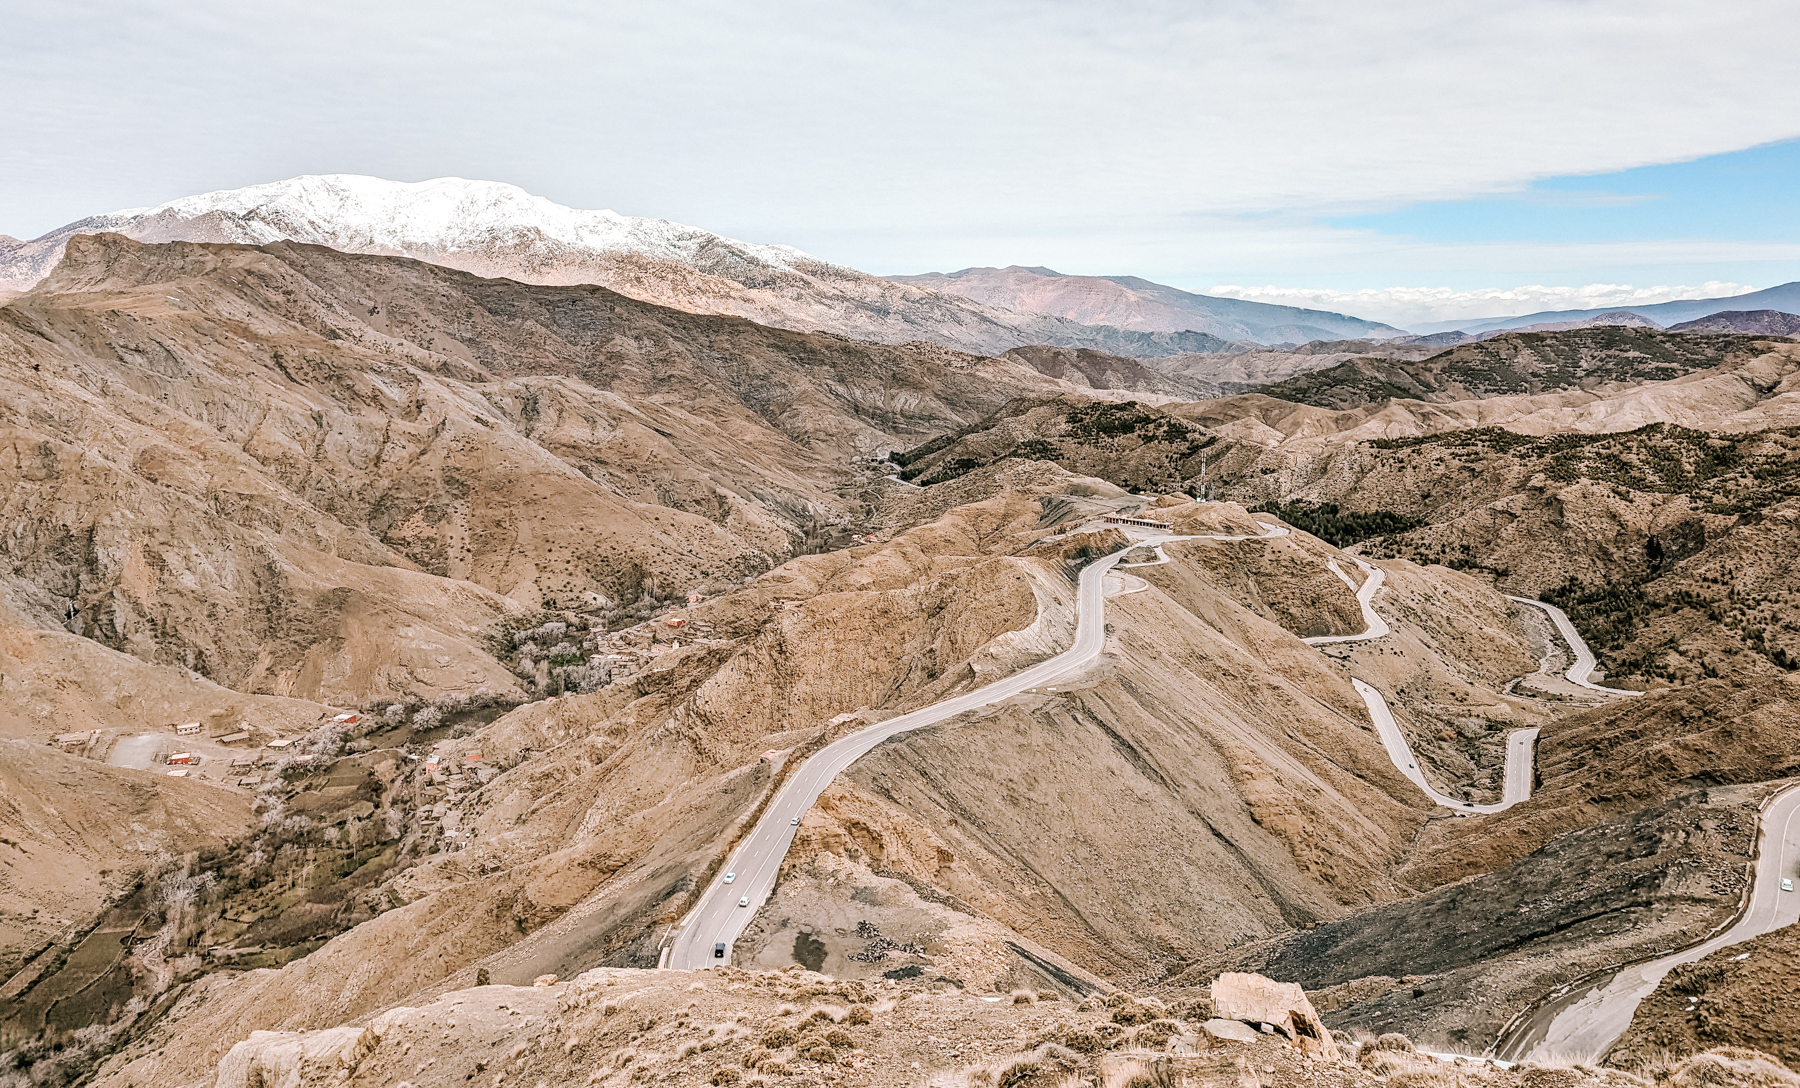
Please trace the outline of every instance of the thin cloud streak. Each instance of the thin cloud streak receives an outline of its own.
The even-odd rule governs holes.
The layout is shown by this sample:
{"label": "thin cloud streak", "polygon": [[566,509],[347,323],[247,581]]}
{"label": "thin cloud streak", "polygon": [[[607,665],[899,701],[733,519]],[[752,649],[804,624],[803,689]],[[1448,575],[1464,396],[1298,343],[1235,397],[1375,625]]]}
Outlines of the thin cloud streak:
{"label": "thin cloud streak", "polygon": [[1695,285],[1663,285],[1648,287],[1598,283],[1581,286],[1528,285],[1509,288],[1458,290],[1446,287],[1395,287],[1349,291],[1261,286],[1215,285],[1204,293],[1240,299],[1350,313],[1404,327],[1413,324],[1511,316],[1547,311],[1620,307],[1652,304],[1682,299],[1727,297],[1757,290],[1749,285],[1715,281]]}

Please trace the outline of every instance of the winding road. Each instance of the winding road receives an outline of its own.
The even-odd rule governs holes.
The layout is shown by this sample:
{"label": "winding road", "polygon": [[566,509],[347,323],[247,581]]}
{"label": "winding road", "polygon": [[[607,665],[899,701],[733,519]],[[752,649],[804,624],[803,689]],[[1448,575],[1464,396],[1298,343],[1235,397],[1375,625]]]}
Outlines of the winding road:
{"label": "winding road", "polygon": [[1743,914],[1723,931],[1701,943],[1663,957],[1623,968],[1605,982],[1563,995],[1543,1006],[1498,1044],[1497,1053],[1504,1059],[1599,1061],[1628,1027],[1637,1007],[1674,967],[1696,961],[1717,950],[1800,921],[1800,893],[1781,890],[1781,880],[1800,878],[1800,785],[1786,787],[1767,804],[1760,821],[1759,849],[1749,900]]}
{"label": "winding road", "polygon": [[[1436,804],[1465,816],[1498,813],[1529,798],[1534,777],[1534,755],[1538,728],[1517,729],[1507,735],[1507,750],[1501,801],[1483,805],[1449,797],[1430,785],[1383,695],[1370,684],[1352,677],[1352,685],[1363,701],[1393,764]],[[1355,592],[1366,626],[1362,634],[1307,637],[1302,641],[1315,646],[1373,639],[1388,635],[1390,628],[1373,607],[1373,598],[1385,581],[1385,572],[1360,558],[1351,557],[1366,574],[1359,585],[1334,558],[1326,565]],[[1590,672],[1594,661],[1570,624],[1564,631],[1579,662],[1585,654]]]}
{"label": "winding road", "polygon": [[1506,595],[1506,599],[1540,609],[1546,613],[1572,651],[1573,662],[1564,675],[1568,681],[1580,687],[1600,693],[1619,696],[1640,696],[1641,692],[1606,687],[1592,683],[1590,678],[1597,665],[1597,661],[1563,610],[1540,600]]}
{"label": "winding road", "polygon": [[[733,855],[726,871],[736,876],[728,885],[721,873],[682,922],[664,963],[672,969],[695,969],[729,962],[730,948],[771,892],[801,817],[836,776],[877,745],[895,735],[941,722],[964,712],[1004,700],[1034,688],[1075,678],[1098,658],[1105,642],[1104,581],[1129,547],[1088,565],[1079,576],[1077,633],[1070,649],[1009,677],[970,692],[894,718],[835,741],[806,760],[781,789]],[[1154,546],[1186,538],[1231,541],[1288,536],[1287,528],[1259,522],[1268,532],[1246,536],[1168,536],[1155,539]],[[714,955],[719,944],[725,945],[725,956]]]}
{"label": "winding road", "polygon": [[[1079,575],[1077,633],[1070,649],[1008,678],[851,734],[823,748],[796,769],[666,945],[666,968],[697,969],[729,962],[734,942],[771,894],[800,820],[834,778],[884,740],[1041,687],[1075,678],[1096,660],[1104,646],[1106,581],[1129,547],[1088,565]],[[1624,1029],[1639,1002],[1674,965],[1698,959],[1714,949],[1795,921],[1800,915],[1800,894],[1779,892],[1779,877],[1793,874],[1794,859],[1800,856],[1800,787],[1780,795],[1764,815],[1762,851],[1750,906],[1741,921],[1707,943],[1619,973],[1610,982],[1545,1006],[1521,1031],[1511,1050],[1538,1058],[1549,1054],[1594,1057],[1604,1052]],[[1480,805],[1451,798],[1434,789],[1425,778],[1383,695],[1365,681],[1351,678],[1394,765],[1435,803],[1463,815],[1494,814],[1530,798],[1537,728],[1516,730],[1508,735],[1504,785],[1500,802]],[[1366,627],[1360,634],[1305,638],[1313,646],[1375,639],[1390,633],[1372,602],[1386,579],[1383,570],[1355,557],[1365,576],[1359,584],[1334,558],[1328,565],[1355,593]],[[1574,661],[1566,675],[1575,684],[1607,695],[1639,695],[1589,682],[1596,661],[1564,612],[1541,601],[1511,596],[1514,601],[1544,610],[1570,647]],[[1259,522],[1266,532],[1255,536],[1163,536],[1133,543],[1154,548],[1158,559],[1126,566],[1151,566],[1169,561],[1161,545],[1183,539],[1232,541],[1286,536],[1288,528]]]}

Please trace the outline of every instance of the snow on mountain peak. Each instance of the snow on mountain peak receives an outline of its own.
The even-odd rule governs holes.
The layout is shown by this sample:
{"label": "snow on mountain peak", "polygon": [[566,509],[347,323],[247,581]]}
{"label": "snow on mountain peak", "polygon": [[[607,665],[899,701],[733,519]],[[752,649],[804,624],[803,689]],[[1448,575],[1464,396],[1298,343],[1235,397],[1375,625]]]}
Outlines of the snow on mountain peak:
{"label": "snow on mountain peak", "polygon": [[790,246],[749,244],[668,220],[625,216],[609,210],[575,210],[508,183],[447,177],[418,182],[396,182],[362,174],[301,175],[287,180],[184,197],[155,207],[125,210],[106,218],[190,220],[215,215],[229,219],[231,240],[255,245],[288,239],[351,251],[405,253],[426,250],[441,254],[480,252],[505,243],[547,242],[589,253],[633,253],[665,260],[691,262],[702,249],[721,245],[789,272],[800,262],[823,263]]}

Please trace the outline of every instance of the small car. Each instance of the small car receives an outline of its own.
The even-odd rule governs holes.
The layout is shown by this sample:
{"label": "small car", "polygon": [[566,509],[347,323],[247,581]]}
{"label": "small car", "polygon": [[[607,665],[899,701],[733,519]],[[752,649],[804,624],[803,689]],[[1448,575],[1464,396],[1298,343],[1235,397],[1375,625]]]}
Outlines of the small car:
{"label": "small car", "polygon": [[713,951],[713,958],[724,958],[726,950],[726,945],[722,942],[714,944]]}
{"label": "small car", "polygon": [[727,872],[723,879],[723,883],[727,884],[734,883],[736,874],[735,872]]}
{"label": "small car", "polygon": [[1781,890],[1785,892],[1792,892],[1794,889],[1794,884],[1792,878],[1783,878],[1780,883]]}
{"label": "small car", "polygon": [[738,905],[740,907],[747,907],[750,901],[748,895],[740,898]]}
{"label": "small car", "polygon": [[800,821],[800,816],[794,816],[791,821],[791,825],[797,826]]}

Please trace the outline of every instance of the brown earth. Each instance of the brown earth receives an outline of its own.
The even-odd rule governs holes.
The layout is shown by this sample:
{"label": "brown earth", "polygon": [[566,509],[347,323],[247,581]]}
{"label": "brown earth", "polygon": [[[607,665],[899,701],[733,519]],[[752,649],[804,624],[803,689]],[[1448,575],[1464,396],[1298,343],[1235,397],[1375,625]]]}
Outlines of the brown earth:
{"label": "brown earth", "polygon": [[[919,346],[887,348],[660,310],[593,288],[524,288],[393,258],[350,257],[309,247],[156,246],[81,240],[52,281],[0,311],[0,364],[13,376],[0,424],[13,428],[3,582],[32,647],[91,646],[17,672],[16,720],[180,712],[238,688],[227,714],[288,714],[281,693],[358,705],[480,691],[512,701],[543,693],[549,661],[613,658],[597,691],[532,702],[469,735],[395,755],[378,801],[404,819],[377,841],[309,855],[309,866],[373,865],[366,884],[290,881],[280,895],[354,894],[373,916],[281,969],[200,977],[139,1043],[115,1083],[198,1084],[253,1030],[325,1030],[474,985],[655,964],[659,944],[785,772],[828,739],[1040,661],[1068,644],[1076,567],[1124,538],[1079,529],[1093,514],[1151,504],[1185,531],[1255,533],[1242,507],[1142,497],[1045,462],[998,456],[933,488],[880,482],[873,454],[983,421],[1011,398],[1067,392],[1034,368]],[[744,954],[772,967],[784,956],[848,971],[1077,994],[1116,981],[1148,985],[1197,962],[1310,927],[1348,948],[1398,931],[1447,948],[1429,986],[1373,957],[1328,997],[1339,1012],[1477,1033],[1557,961],[1676,937],[1726,899],[1739,827],[1710,792],[1793,773],[1792,676],[1778,668],[1741,670],[1615,706],[1580,711],[1513,688],[1542,648],[1483,572],[1383,559],[1388,637],[1318,652],[1298,638],[1360,629],[1342,552],[1299,532],[1279,539],[1169,544],[1170,562],[1122,570],[1109,606],[1107,652],[1086,677],[887,742],[842,778],[812,812]],[[1449,561],[1518,555],[1517,586],[1548,590],[1559,562],[1602,579],[1626,571],[1690,563],[1736,531],[1741,585],[1779,582],[1748,542],[1781,539],[1776,521],[1708,510],[1623,481],[1517,477],[1481,450],[1477,474],[1422,444],[1375,450],[1348,437],[1381,426],[1450,427],[1496,415],[1549,429],[1585,411],[1595,431],[1644,411],[1768,420],[1789,410],[1798,355],[1771,345],[1755,358],[1658,386],[1341,414],[1247,397],[1155,417],[1217,446],[1225,487],[1255,498],[1403,496],[1423,513],[1471,518]],[[1506,730],[1541,725],[1540,789],[1529,803],[1478,821],[1438,814],[1388,762],[1348,676],[1382,688],[1434,780],[1475,799],[1492,796]],[[1562,896],[1523,933],[1458,942],[1475,876],[1500,893]],[[130,706],[100,682],[99,650],[191,683]],[[1452,951],[1516,939],[1538,957],[1497,996]],[[1583,864],[1597,875],[1587,897],[1563,895],[1544,874]],[[512,632],[548,631],[529,671]],[[1674,846],[1682,820],[1713,820],[1708,835]],[[220,854],[220,873],[235,880],[261,863]],[[1495,510],[1529,492],[1510,533]],[[972,1035],[970,1061],[1010,1041]],[[1405,1020],[1433,993],[1442,1014]],[[1589,911],[1587,928],[1562,923],[1561,909]],[[59,675],[85,690],[56,703]],[[1698,458],[1717,446],[1668,438]],[[372,805],[347,778],[343,802]],[[1676,881],[1681,856],[1707,865]]]}
{"label": "brown earth", "polygon": [[167,1060],[197,1070],[216,1062],[224,1046],[257,1028],[321,1028],[374,1011],[412,994],[468,984],[479,964],[498,980],[527,981],[545,972],[570,974],[599,963],[654,965],[659,924],[678,918],[737,827],[777,780],[758,752],[804,750],[846,730],[849,713],[862,710],[883,716],[938,700],[997,670],[1007,673],[1057,651],[1069,636],[1073,586],[1057,563],[983,553],[974,540],[1028,542],[1042,535],[1039,504],[1016,493],[953,513],[887,543],[797,559],[739,592],[689,609],[721,635],[658,654],[647,670],[598,694],[535,702],[438,751],[443,766],[457,767],[472,750],[503,773],[478,785],[464,780],[450,806],[474,840],[466,847],[442,837],[439,851],[377,890],[397,905],[277,972],[252,972],[219,989],[166,1045]]}
{"label": "brown earth", "polygon": [[65,628],[154,663],[180,665],[236,689],[359,704],[460,691],[519,692],[520,684],[482,643],[493,627],[536,607],[613,614],[640,601],[741,582],[798,552],[820,524],[855,519],[861,507],[837,494],[849,456],[981,416],[1021,389],[1058,387],[1032,370],[928,347],[888,348],[660,309],[596,288],[540,288],[488,280],[398,258],[353,257],[309,246],[140,245],[115,236],[79,237],[49,280],[0,311],[0,363],[8,392],[0,412],[8,487],[5,583],[16,607],[35,627]]}
{"label": "brown earth", "polygon": [[103,906],[133,889],[146,867],[153,869],[160,860],[218,846],[246,830],[251,820],[249,796],[201,782],[170,778],[161,772],[110,767],[30,741],[0,739],[0,975],[10,980],[37,952],[87,931]]}
{"label": "brown earth", "polygon": [[[952,1088],[1002,1085],[1012,1088],[1169,1086],[1173,1088],[1376,1088],[1382,1084],[1455,1085],[1465,1088],[1672,1088],[1788,1088],[1796,1082],[1766,1055],[1742,1048],[1721,1050],[1660,1069],[1655,1080],[1608,1069],[1519,1066],[1505,1070],[1481,1061],[1439,1059],[1417,1051],[1403,1035],[1365,1038],[1359,1046],[1318,1047],[1317,1057],[1248,1023],[1213,1019],[1206,990],[1190,991],[1169,1001],[1119,992],[1075,1003],[1023,990],[988,995],[952,987],[836,979],[800,970],[760,972],[726,968],[694,973],[600,969],[566,982],[546,977],[533,986],[480,985],[340,1027],[305,1033],[261,1033],[233,1048],[203,1080],[220,1088],[253,1088],[256,1084],[457,1086],[489,1076],[526,1083],[620,1086],[648,1082],[721,1085],[826,1084]],[[173,1083],[161,1054],[139,1045],[109,1061],[98,1085]]]}
{"label": "brown earth", "polygon": [[1421,361],[1362,357],[1263,387],[1263,395],[1328,408],[1350,408],[1398,397],[1438,402],[1468,401],[1508,394],[1535,394],[1570,388],[1593,389],[1612,383],[1640,383],[1670,380],[1692,372],[1745,360],[1761,352],[1756,336],[1698,332],[1674,333],[1657,329],[1606,325],[1550,331],[1515,330],[1475,343],[1458,345]]}
{"label": "brown earth", "polygon": [[1658,955],[1700,938],[1735,915],[1754,850],[1759,787],[1737,787],[1693,793],[1559,836],[1517,861],[1399,902],[1374,906],[1306,930],[1289,933],[1203,960],[1170,980],[1174,985],[1191,984],[1225,970],[1250,970],[1299,981],[1310,989],[1326,1022],[1337,1030],[1374,1033],[1400,1031],[1434,1048],[1478,1053],[1493,1045],[1501,1029],[1522,1010],[1565,983],[1623,962]]}

